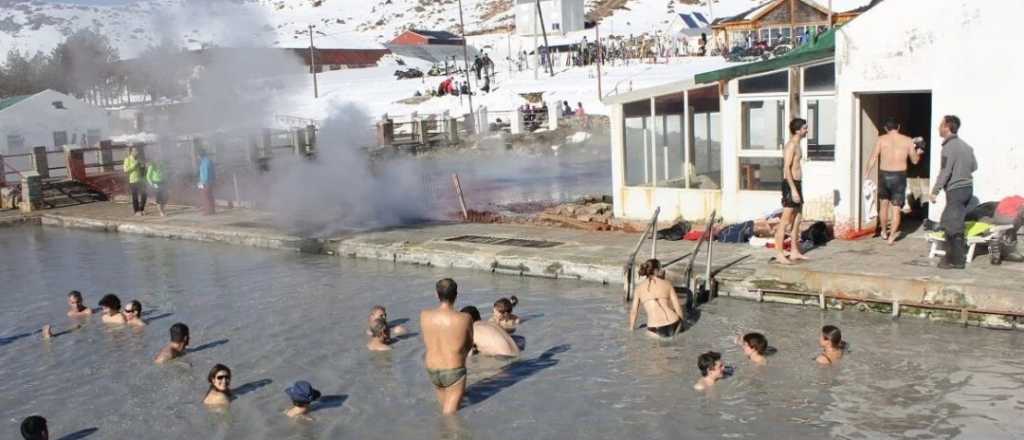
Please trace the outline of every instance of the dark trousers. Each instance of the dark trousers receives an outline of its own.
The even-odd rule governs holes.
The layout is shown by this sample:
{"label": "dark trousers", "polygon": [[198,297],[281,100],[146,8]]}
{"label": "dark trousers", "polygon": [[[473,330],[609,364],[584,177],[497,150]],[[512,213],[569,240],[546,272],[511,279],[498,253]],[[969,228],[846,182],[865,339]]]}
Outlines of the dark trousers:
{"label": "dark trousers", "polygon": [[133,212],[138,213],[144,211],[147,200],[147,193],[144,182],[138,182],[136,183],[131,183],[130,186],[131,199],[132,199]]}
{"label": "dark trousers", "polygon": [[963,236],[965,232],[965,218],[967,211],[968,204],[973,196],[973,187],[961,188],[946,191],[946,204],[940,219],[940,225],[947,235],[956,235]]}

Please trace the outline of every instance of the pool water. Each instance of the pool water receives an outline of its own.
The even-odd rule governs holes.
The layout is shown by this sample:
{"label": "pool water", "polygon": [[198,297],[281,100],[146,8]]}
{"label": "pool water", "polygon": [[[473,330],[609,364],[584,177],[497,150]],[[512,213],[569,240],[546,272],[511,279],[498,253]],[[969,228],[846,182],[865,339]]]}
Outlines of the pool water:
{"label": "pool water", "polygon": [[[793,438],[1016,438],[1024,427],[1024,363],[1021,334],[906,320],[893,321],[880,314],[831,311],[721,299],[702,306],[687,332],[666,343],[629,331],[619,288],[562,280],[537,279],[250,249],[238,247],[36,227],[0,228],[0,400],[1,438],[16,438],[19,420],[32,413],[47,416],[53,437],[95,428],[92,439],[339,439],[420,439],[443,438],[504,439],[604,438],[612,439]],[[418,337],[400,340],[391,353],[369,353],[363,333],[370,305],[386,304],[391,319],[407,319],[413,333],[418,332],[418,310],[436,305],[433,283],[448,275],[460,282],[459,306],[474,304],[487,314],[494,299],[515,293],[521,301],[515,312],[525,319],[517,333],[528,341],[520,361],[471,358],[468,397],[458,418],[442,418],[422,364],[424,350]],[[80,289],[91,306],[106,292],[116,292],[124,302],[139,298],[153,320],[144,331],[106,328],[95,318],[82,329],[45,342],[34,331],[47,322],[66,329],[66,292]],[[211,413],[202,406],[207,372],[214,363],[224,363],[233,369],[233,386],[247,389],[224,414]],[[313,413],[313,422],[290,421],[281,414],[290,405],[283,389],[299,378],[308,380],[330,398]],[[839,365],[828,369],[815,365],[817,331],[826,323],[840,326],[852,349]],[[714,348],[737,370],[708,393],[694,391],[697,355]],[[166,341],[169,325],[181,321],[191,326],[192,346],[203,348],[167,365],[155,366],[151,359]],[[743,331],[762,331],[777,350],[766,367],[752,367],[732,340]]]}

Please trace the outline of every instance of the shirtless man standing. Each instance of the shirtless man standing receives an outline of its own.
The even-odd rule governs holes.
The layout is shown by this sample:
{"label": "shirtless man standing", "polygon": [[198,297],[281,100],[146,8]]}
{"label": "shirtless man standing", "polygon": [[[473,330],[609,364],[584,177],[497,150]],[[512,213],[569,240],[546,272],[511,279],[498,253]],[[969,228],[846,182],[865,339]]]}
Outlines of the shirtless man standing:
{"label": "shirtless man standing", "polygon": [[170,337],[170,342],[159,352],[154,361],[158,364],[183,356],[190,341],[189,328],[184,323],[176,323],[171,326],[169,331]]}
{"label": "shirtless man standing", "polygon": [[[801,163],[802,157],[801,142],[808,132],[806,119],[794,118],[789,124],[789,130],[792,136],[785,146],[784,152],[782,198],[783,212],[781,221],[777,227],[775,238],[775,245],[777,252],[776,261],[781,264],[792,264],[791,260],[804,260],[808,259],[800,252],[800,226],[802,218],[803,195],[802,186],[802,170]],[[787,228],[791,230],[791,251],[788,257],[785,253],[783,245]]]}
{"label": "shirtless man standing", "polygon": [[520,353],[518,346],[505,329],[495,322],[489,321],[482,321],[479,311],[475,306],[466,306],[460,312],[467,314],[472,318],[473,324],[473,341],[474,347],[480,354],[492,356],[497,356],[518,357]]}
{"label": "shirtless man standing", "polygon": [[457,295],[457,285],[454,280],[446,278],[437,282],[436,291],[440,304],[436,309],[422,310],[420,318],[423,339],[426,349],[425,364],[430,381],[434,385],[437,398],[442,408],[442,414],[451,415],[457,412],[466,387],[466,359],[473,345],[473,327],[471,317],[454,309],[454,305]]}
{"label": "shirtless man standing", "polygon": [[[890,245],[895,242],[900,230],[901,214],[901,209],[905,202],[905,194],[907,186],[907,162],[908,158],[914,165],[919,162],[922,151],[911,138],[900,133],[900,125],[894,117],[886,120],[884,126],[887,134],[880,136],[865,168],[864,174],[868,176],[877,161],[880,166],[880,170],[878,182],[878,197],[881,201],[879,213],[879,226],[882,238],[887,240]],[[890,212],[892,216],[892,224],[890,229],[888,219]]]}

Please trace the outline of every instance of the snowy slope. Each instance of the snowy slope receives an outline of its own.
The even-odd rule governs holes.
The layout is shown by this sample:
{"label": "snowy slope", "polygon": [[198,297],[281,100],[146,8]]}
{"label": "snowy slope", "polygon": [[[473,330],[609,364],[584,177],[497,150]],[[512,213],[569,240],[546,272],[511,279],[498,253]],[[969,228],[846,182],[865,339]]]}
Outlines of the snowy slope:
{"label": "snowy slope", "polygon": [[[108,36],[123,58],[133,57],[146,48],[166,39],[184,47],[198,48],[204,45],[304,47],[308,45],[307,25],[316,25],[317,46],[326,47],[364,48],[377,47],[408,27],[448,30],[458,29],[458,0],[126,0],[126,4],[115,6],[86,6],[39,0],[0,0],[0,56],[11,49],[33,52],[50,50],[68,35],[79,29],[90,28]],[[586,0],[588,11],[605,4],[622,7],[602,22],[602,32],[609,34],[640,34],[666,28],[674,12],[709,11],[705,0]],[[508,27],[514,20],[510,9],[515,0],[463,0],[467,32],[476,33]],[[760,4],[763,0],[715,0],[710,9],[713,17],[731,16]],[[866,4],[869,0],[833,0],[835,10],[843,11]]]}

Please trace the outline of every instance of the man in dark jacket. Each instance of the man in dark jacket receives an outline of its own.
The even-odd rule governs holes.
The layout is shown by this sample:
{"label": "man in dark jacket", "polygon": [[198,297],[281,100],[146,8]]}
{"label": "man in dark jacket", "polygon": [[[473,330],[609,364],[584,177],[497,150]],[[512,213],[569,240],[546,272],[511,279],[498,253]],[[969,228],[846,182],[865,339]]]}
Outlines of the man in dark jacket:
{"label": "man in dark jacket", "polygon": [[934,204],[937,196],[943,189],[946,193],[946,204],[941,216],[940,224],[945,233],[947,248],[944,260],[938,264],[938,268],[949,269],[954,268],[961,269],[965,268],[965,220],[968,204],[973,196],[973,173],[978,167],[972,148],[957,136],[961,123],[957,116],[947,115],[942,118],[939,125],[939,133],[942,138],[941,169],[930,195],[930,202]]}

